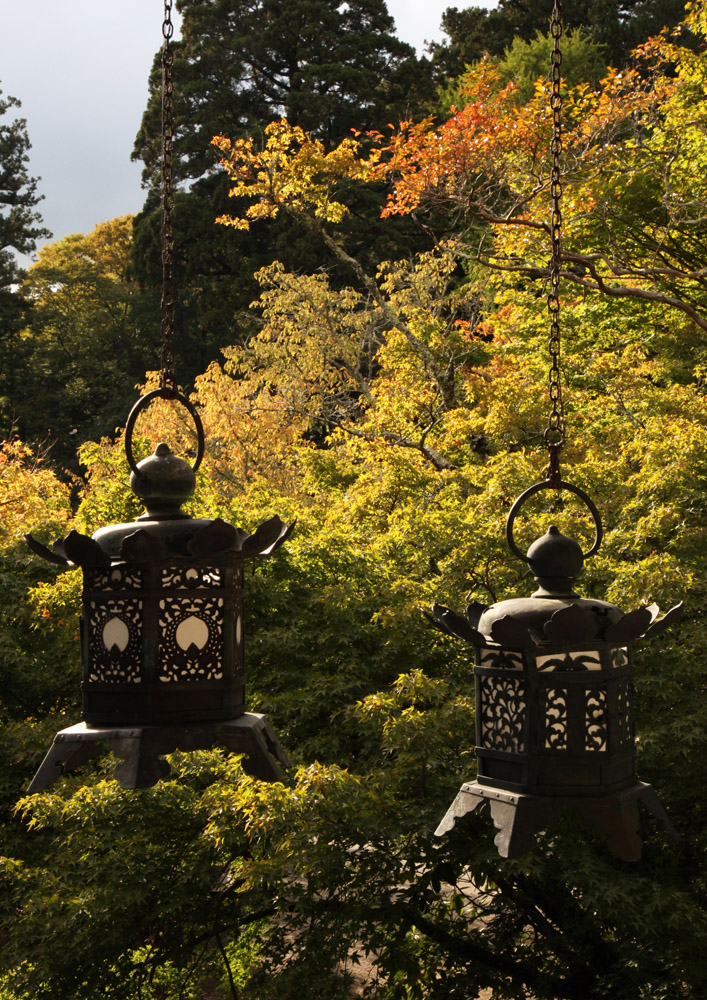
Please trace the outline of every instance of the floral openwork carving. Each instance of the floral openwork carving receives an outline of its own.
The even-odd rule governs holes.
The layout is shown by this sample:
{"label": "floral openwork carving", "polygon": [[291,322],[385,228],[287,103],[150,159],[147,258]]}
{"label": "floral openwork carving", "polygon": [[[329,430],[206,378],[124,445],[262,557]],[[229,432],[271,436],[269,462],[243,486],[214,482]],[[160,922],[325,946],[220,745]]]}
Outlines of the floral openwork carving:
{"label": "floral openwork carving", "polygon": [[112,567],[106,571],[96,570],[86,570],[86,589],[102,591],[121,591],[141,589],[143,582],[141,569],[124,564]]}
{"label": "floral openwork carving", "polygon": [[545,706],[545,748],[553,750],[567,750],[567,691],[563,688],[549,688],[546,693]]}
{"label": "floral openwork carving", "polygon": [[632,684],[628,677],[618,681],[617,692],[618,738],[619,746],[623,747],[631,745],[633,741],[632,721],[633,717],[632,696]]}
{"label": "floral openwork carving", "polygon": [[221,569],[217,567],[170,567],[161,571],[161,585],[166,589],[209,589],[221,587]]}
{"label": "floral openwork carving", "polygon": [[589,751],[606,751],[607,747],[608,720],[607,707],[607,696],[605,686],[587,692],[585,719],[585,749]]}
{"label": "floral openwork carving", "polygon": [[593,650],[589,651],[579,651],[556,653],[536,657],[537,669],[541,671],[555,671],[574,672],[592,670],[600,670],[602,666],[598,651]]}
{"label": "floral openwork carving", "polygon": [[625,647],[618,647],[611,650],[611,656],[612,666],[616,669],[620,669],[629,665],[628,649]]}
{"label": "floral openwork carving", "polygon": [[498,647],[493,648],[485,647],[478,648],[478,665],[485,668],[512,670],[522,670],[524,666],[523,657],[520,653],[508,650]]}
{"label": "floral openwork carving", "polygon": [[158,655],[160,667],[159,680],[165,682],[216,680],[223,676],[222,657],[223,653],[224,602],[222,597],[215,596],[211,599],[167,598],[159,602],[160,612],[159,620],[160,634]]}
{"label": "floral openwork carving", "polygon": [[525,687],[522,681],[511,678],[501,680],[482,677],[480,681],[481,699],[481,728],[482,744],[487,748],[505,752],[522,753],[525,749],[525,726],[526,712]]}
{"label": "floral openwork carving", "polygon": [[91,601],[88,606],[89,659],[90,663],[89,680],[99,682],[122,683],[141,683],[141,661],[143,601],[133,599],[109,599],[100,602]]}

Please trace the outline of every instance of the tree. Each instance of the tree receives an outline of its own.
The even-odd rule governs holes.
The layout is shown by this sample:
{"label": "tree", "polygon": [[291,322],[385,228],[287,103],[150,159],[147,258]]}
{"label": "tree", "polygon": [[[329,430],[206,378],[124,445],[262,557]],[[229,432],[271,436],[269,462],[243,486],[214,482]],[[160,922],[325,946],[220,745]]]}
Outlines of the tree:
{"label": "tree", "polygon": [[[438,75],[447,79],[457,77],[486,53],[499,58],[511,47],[516,38],[530,43],[536,35],[547,33],[553,8],[553,0],[499,0],[498,6],[490,11],[477,7],[462,9],[450,7],[442,15],[442,28],[450,40],[441,44],[435,43],[430,47],[432,61]],[[623,68],[629,60],[631,51],[650,36],[659,32],[665,27],[673,28],[684,18],[685,0],[567,0],[563,3],[563,23],[567,30],[584,29],[605,53],[608,65]]]}
{"label": "tree", "polygon": [[157,367],[159,359],[158,331],[150,321],[143,294],[126,278],[132,250],[132,216],[127,215],[98,225],[90,234],[73,234],[43,247],[22,283],[22,293],[32,308],[30,326],[23,332],[23,344],[27,357],[23,378],[12,399],[19,427],[27,441],[51,441],[54,459],[60,466],[74,463],[77,441],[112,433],[124,421],[136,383],[144,381],[146,369]]}
{"label": "tree", "polygon": [[[520,103],[526,103],[532,98],[536,81],[548,77],[553,43],[551,35],[538,32],[534,38],[528,41],[516,37],[499,62],[501,82],[505,84],[511,81],[517,86],[517,98]],[[580,28],[563,35],[562,50],[563,55],[562,72],[566,84],[570,87],[587,82],[595,88],[606,74],[606,61],[602,45],[593,40],[585,29]]]}
{"label": "tree", "polygon": [[[98,761],[9,812],[32,762],[16,748],[37,744],[37,729],[21,720],[0,730],[5,797],[0,936],[0,983],[8,1000],[30,997],[157,999],[203,996],[348,1000],[352,993],[384,1000],[467,1000],[490,988],[499,1000],[657,1000],[702,1000],[706,991],[705,802],[693,791],[703,779],[707,732],[704,686],[707,429],[703,335],[691,316],[657,297],[615,297],[571,284],[563,290],[565,341],[563,372],[568,420],[565,469],[593,494],[606,524],[604,545],[582,575],[581,592],[631,607],[645,598],[666,604],[684,593],[688,607],[680,627],[636,653],[638,774],[653,783],[684,839],[675,844],[650,819],[643,820],[644,861],[632,866],[616,860],[599,837],[569,815],[519,862],[498,859],[491,822],[473,814],[441,840],[432,833],[462,781],[474,777],[474,714],[468,651],[427,627],[418,609],[436,599],[452,605],[525,593],[532,587],[502,541],[502,524],[513,497],[542,475],[547,397],[547,303],[532,275],[491,268],[472,258],[464,237],[369,273],[338,240],[346,206],[338,197],[338,174],[376,177],[379,164],[350,141],[332,151],[283,122],[271,129],[265,149],[220,141],[232,181],[251,208],[231,221],[257,229],[284,212],[329,246],[357,283],[335,295],[324,274],[293,274],[274,262],[262,275],[261,335],[229,353],[227,367],[212,366],[196,386],[209,441],[193,509],[249,527],[271,510],[299,524],[287,547],[247,576],[249,707],[269,712],[295,764],[284,784],[263,785],[243,775],[239,761],[216,752],[171,755],[176,779],[139,793],[124,793],[107,780],[111,761]],[[422,140],[428,179],[444,179],[453,197],[475,178],[477,135],[489,136],[491,168],[513,149],[521,177],[537,132],[494,78],[457,134],[438,129],[447,175]],[[106,441],[83,448],[89,478],[73,523],[82,532],[135,515],[118,482],[122,443]],[[34,607],[68,634],[76,588],[67,572],[33,594]],[[666,114],[683,86],[687,122],[707,100],[693,83],[705,56],[697,56],[665,84]],[[534,528],[550,519],[586,543],[590,531],[579,507],[551,503],[552,511],[532,510]],[[140,431],[148,442],[180,440],[179,418],[165,405]],[[698,185],[704,168],[692,145],[680,165]],[[627,171],[643,162],[640,145],[620,149]],[[415,208],[446,193],[433,183],[419,190]],[[608,127],[624,119],[610,101],[602,110]],[[644,200],[635,199],[633,232],[643,225]],[[583,113],[590,136],[596,123],[589,103]],[[707,29],[706,6],[692,23]]]}
{"label": "tree", "polygon": [[15,97],[3,98],[0,90],[0,353],[0,421],[6,434],[10,431],[13,423],[12,398],[18,381],[17,370],[21,364],[21,346],[18,341],[18,333],[23,321],[25,306],[16,288],[22,273],[15,254],[32,254],[38,240],[52,235],[41,225],[41,215],[35,210],[42,197],[37,192],[38,179],[30,176],[27,171],[29,143],[26,120],[20,117],[8,122],[3,118],[21,105]]}
{"label": "tree", "polygon": [[[603,1000],[604,996],[702,998],[706,980],[701,956],[707,935],[701,872],[705,807],[693,797],[705,750],[701,618],[690,611],[680,631],[639,653],[640,776],[654,783],[689,844],[684,851],[648,821],[644,864],[623,866],[588,829],[568,818],[521,863],[497,858],[491,824],[473,817],[442,841],[432,833],[460,782],[473,775],[473,712],[467,651],[428,630],[417,608],[435,598],[450,603],[528,591],[523,571],[504,550],[500,527],[510,499],[539,474],[544,393],[545,304],[531,292],[507,288],[483,326],[494,338],[455,375],[459,405],[436,427],[436,447],[458,466],[439,469],[419,451],[334,431],[320,449],[295,425],[277,468],[264,452],[236,465],[244,425],[270,439],[272,409],[302,408],[306,380],[293,384],[320,344],[320,360],[333,331],[310,327],[311,278],[291,275],[265,299],[271,329],[260,350],[263,367],[209,375],[198,384],[210,445],[195,507],[248,527],[268,509],[298,518],[298,531],[280,554],[248,578],[249,707],[268,711],[296,764],[285,785],[264,786],[243,776],[238,761],[213,752],[171,756],[177,778],[143,793],[124,793],[107,781],[109,761],[70,775],[48,793],[22,802],[25,825],[5,840],[2,969],[7,996],[176,998],[180,995],[347,997],[365,953],[373,964],[362,983],[372,997],[468,998],[489,987],[506,1000],[530,992],[540,1000]],[[566,369],[573,402],[568,457],[575,479],[589,485],[610,528],[602,557],[587,568],[582,590],[631,605],[642,596],[668,601],[688,583],[696,613],[707,593],[702,553],[707,412],[702,385],[692,374],[699,346],[674,359],[667,338],[648,351],[643,336],[662,316],[652,302],[636,318],[597,297],[573,302]],[[398,433],[437,389],[408,338],[389,333],[369,385],[377,420]],[[451,291],[424,262],[395,274],[384,299],[438,351]],[[121,444],[102,443],[83,454],[91,478],[76,524],[84,531],[127,515],[116,479]],[[70,623],[65,573],[56,588],[43,588],[38,605]],[[148,427],[152,441],[171,437],[174,419],[163,414]],[[555,510],[563,530],[582,533],[581,513]],[[466,447],[470,431],[487,435],[486,456]],[[329,391],[324,378],[312,387],[311,409]],[[361,323],[362,304],[351,298],[351,330]],[[483,331],[461,326],[459,336],[480,337]],[[221,472],[237,466],[238,488]],[[14,771],[7,796],[21,784],[21,772]],[[271,371],[267,400],[257,389]],[[287,317],[287,336],[273,336]],[[359,426],[372,417],[366,405]]]}
{"label": "tree", "polygon": [[[250,140],[234,141],[215,136],[214,143],[224,154],[223,162],[234,182],[233,194],[255,198],[242,216],[221,216],[218,221],[239,230],[250,230],[251,220],[276,219],[283,212],[319,239],[375,306],[380,315],[367,321],[355,335],[359,360],[355,361],[342,345],[342,333],[347,337],[346,325],[331,319],[338,311],[320,300],[325,323],[314,326],[333,329],[332,344],[328,350],[341,370],[342,384],[337,377],[331,387],[355,394],[354,408],[372,403],[364,361],[374,372],[378,357],[375,344],[385,343],[392,330],[403,337],[435,384],[435,393],[420,410],[408,432],[398,435],[388,430],[390,442],[418,450],[442,469],[450,464],[429,445],[428,438],[444,415],[456,407],[455,381],[457,338],[439,336],[436,350],[430,348],[425,336],[418,331],[415,312],[396,311],[385,293],[388,288],[390,299],[395,300],[395,270],[405,282],[406,267],[383,264],[376,275],[367,271],[364,264],[348,252],[343,241],[332,234],[330,225],[344,222],[350,210],[339,194],[343,176],[358,180],[373,176],[376,163],[362,161],[358,155],[359,144],[353,139],[346,140],[328,154],[321,143],[283,120],[266,128],[267,141],[262,153],[255,150]],[[329,408],[329,419],[350,433],[362,433],[353,429],[340,395],[335,393],[336,404]],[[452,271],[433,257],[427,258],[431,270],[426,280],[446,285]],[[449,333],[454,325],[454,317],[438,317]],[[274,284],[280,284],[271,271],[267,278]],[[311,290],[305,298],[314,299]],[[290,286],[290,275],[284,281]]]}
{"label": "tree", "polygon": [[[526,41],[517,36],[505,50],[502,58],[494,60],[498,67],[498,80],[501,85],[513,84],[513,98],[516,104],[527,104],[533,96],[537,81],[549,78],[553,40],[551,35],[538,32],[532,40]],[[582,28],[563,34],[562,47],[563,54],[562,71],[563,81],[566,86],[574,87],[587,82],[595,89],[606,74],[606,63],[603,47],[594,41],[586,31]],[[477,69],[467,66],[466,70],[439,89],[439,97],[437,110],[441,117],[448,117],[454,109],[463,108],[468,102],[469,86]]]}
{"label": "tree", "polygon": [[[20,536],[29,524],[35,524],[42,534],[62,533],[68,520],[70,487],[57,479],[45,459],[16,440],[4,442],[0,450],[0,482],[2,486],[2,506],[0,518],[0,573],[3,583],[3,601],[0,623],[2,654],[0,658],[0,712],[4,723],[51,709],[66,690],[67,675],[74,681],[71,670],[58,669],[55,660],[64,658],[71,649],[70,643],[64,647],[61,637],[53,635],[46,620],[37,620],[36,608],[27,599],[27,590],[45,580],[53,581],[57,574],[50,568],[39,566],[30,556]],[[76,657],[71,657],[72,668]]]}
{"label": "tree", "polygon": [[[692,171],[701,160],[705,83],[703,57],[660,36],[636,51],[640,68],[618,73],[610,70],[598,92],[583,84],[567,92],[564,103],[564,280],[609,296],[653,300],[686,314],[702,328],[706,328],[703,269],[706,210],[702,179]],[[488,60],[469,76],[466,107],[435,129],[429,121],[405,129],[386,146],[385,169],[392,169],[397,180],[385,212],[404,213],[433,209],[458,212],[465,220],[473,255],[488,266],[537,281],[548,277],[549,120],[547,113],[549,83],[540,81],[534,98],[525,106],[516,107],[513,83],[501,89],[498,68]],[[689,15],[686,25],[699,38],[704,30],[700,6]]]}
{"label": "tree", "polygon": [[[181,41],[174,43],[176,179],[197,180],[212,171],[216,161],[208,143],[217,132],[240,138],[283,116],[330,145],[367,121],[382,120],[403,112],[420,82],[414,49],[393,36],[394,24],[382,0],[355,0],[344,7],[331,0],[315,0],[315,4],[286,4],[281,0],[259,0],[253,5],[238,0],[183,0],[177,5],[183,17]],[[150,80],[151,94],[132,156],[145,164],[145,180],[156,186],[160,151],[159,120],[161,78],[157,61]]]}
{"label": "tree", "polygon": [[[253,272],[276,257],[288,266],[314,269],[321,261],[321,249],[285,220],[268,234],[267,245],[244,235],[236,242],[212,222],[229,210],[228,180],[217,168],[217,155],[209,143],[216,132],[239,138],[250,134],[257,138],[267,124],[286,114],[293,124],[301,124],[329,145],[370,121],[385,122],[399,116],[433,92],[412,48],[397,39],[383,0],[357,0],[345,5],[329,0],[293,4],[277,0],[259,0],[254,4],[236,0],[185,0],[181,5],[183,39],[174,45],[175,103],[175,176],[186,188],[177,193],[174,217],[177,252],[175,270],[181,301],[177,316],[179,342],[199,363],[185,366],[184,381],[189,382],[225,346],[246,336],[247,308],[257,289],[252,280]],[[135,225],[134,273],[145,287],[157,284],[159,273],[159,210],[157,194],[160,147],[160,77],[157,64],[150,79],[150,97],[132,155],[145,163],[144,178],[153,187]],[[359,206],[354,240],[375,243],[368,230],[377,226],[378,203],[369,192]]]}
{"label": "tree", "polygon": [[[513,28],[501,9],[488,10],[473,6],[461,10],[455,7],[448,8],[442,13],[441,28],[450,40],[440,43],[432,42],[429,47],[432,64],[436,75],[443,80],[453,80],[459,77],[486,53],[500,57],[514,40]],[[538,31],[546,32],[549,24],[549,14]]]}

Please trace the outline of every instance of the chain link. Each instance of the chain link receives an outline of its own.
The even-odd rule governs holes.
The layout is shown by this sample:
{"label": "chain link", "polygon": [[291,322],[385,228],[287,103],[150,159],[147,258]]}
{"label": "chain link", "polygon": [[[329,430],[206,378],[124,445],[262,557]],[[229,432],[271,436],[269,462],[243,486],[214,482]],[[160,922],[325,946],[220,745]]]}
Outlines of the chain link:
{"label": "chain link", "polygon": [[162,349],[159,388],[176,391],[175,356],[172,344],[175,320],[174,279],[173,269],[174,239],[172,221],[173,199],[173,83],[172,79],[173,53],[170,43],[174,32],[173,24],[171,19],[173,0],[164,0],[163,43],[161,53],[162,75],[161,182],[161,201],[162,283],[161,314]]}
{"label": "chain link", "polygon": [[550,409],[547,426],[544,436],[549,455],[547,477],[554,482],[560,481],[559,456],[565,442],[565,431],[561,384],[561,373],[560,362],[561,348],[559,287],[562,255],[561,228],[562,222],[561,207],[562,187],[560,163],[563,148],[562,133],[562,116],[561,73],[562,55],[560,44],[562,33],[562,0],[555,0],[552,16],[551,33],[554,42],[551,58],[552,91],[551,96],[552,123],[550,192],[552,201],[550,230],[552,250],[550,272],[550,289],[547,299],[548,310],[550,318],[549,351],[551,361],[548,378]]}

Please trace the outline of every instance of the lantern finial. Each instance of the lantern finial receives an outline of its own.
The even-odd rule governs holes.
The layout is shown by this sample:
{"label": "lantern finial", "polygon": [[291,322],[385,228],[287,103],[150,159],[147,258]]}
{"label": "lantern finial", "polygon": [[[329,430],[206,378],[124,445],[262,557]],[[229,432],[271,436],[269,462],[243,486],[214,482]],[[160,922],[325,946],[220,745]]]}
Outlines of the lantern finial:
{"label": "lantern finial", "polygon": [[141,517],[147,520],[186,517],[181,511],[181,506],[193,494],[196,483],[196,476],[188,462],[174,455],[166,444],[160,442],[152,456],[144,459],[137,466],[137,472],[131,472],[130,485],[133,492],[145,506],[147,512]]}
{"label": "lantern finial", "polygon": [[527,552],[527,559],[539,588],[532,596],[549,598],[564,597],[574,598],[580,596],[573,591],[574,582],[582,568],[584,560],[581,548],[575,540],[562,534],[555,525],[551,525],[546,534],[532,543]]}

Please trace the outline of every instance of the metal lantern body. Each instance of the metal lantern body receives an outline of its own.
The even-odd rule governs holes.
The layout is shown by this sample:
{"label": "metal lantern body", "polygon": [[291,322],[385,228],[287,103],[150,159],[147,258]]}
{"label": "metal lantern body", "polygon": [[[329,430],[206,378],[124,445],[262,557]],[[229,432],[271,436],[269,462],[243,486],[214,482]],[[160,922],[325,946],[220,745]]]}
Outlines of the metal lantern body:
{"label": "metal lantern body", "polygon": [[231,718],[245,711],[244,691],[245,675],[243,652],[243,567],[227,557],[179,562],[174,556],[158,564],[138,567],[126,561],[117,561],[104,570],[84,569],[82,630],[83,690],[83,720],[95,725],[130,724],[154,724]]}
{"label": "metal lantern body", "polygon": [[246,712],[243,597],[243,568],[246,558],[271,554],[291,533],[277,516],[262,523],[252,535],[219,519],[195,519],[180,509],[195,487],[193,468],[160,443],[154,454],[134,467],[130,485],[148,509],[134,523],[105,526],[89,537],[73,531],[49,550],[28,536],[31,548],[52,561],[83,568],[81,633],[83,674],[83,722],[58,734],[29,791],[38,791],[63,772],[98,754],[101,740],[128,760],[115,771],[124,787],[146,787],[170,772],[167,764],[157,758],[170,750],[208,747],[218,742],[251,756],[250,769],[266,779],[280,776],[274,760],[287,761],[265,717]]}
{"label": "metal lantern body", "polygon": [[627,637],[611,639],[623,616],[618,607],[602,602],[577,598],[564,600],[534,597],[501,602],[484,611],[477,624],[485,645],[475,645],[475,673],[478,775],[485,784],[541,795],[572,794],[598,794],[622,788],[635,781],[631,662]]}
{"label": "metal lantern body", "polygon": [[119,525],[99,531],[93,538],[104,551],[115,551],[110,564],[99,568],[84,567],[82,630],[83,685],[83,718],[94,725],[154,724],[231,719],[245,710],[245,682],[243,610],[243,555],[228,548],[205,553],[211,537],[235,535],[235,529],[223,522],[187,519],[147,522],[137,525]]}
{"label": "metal lantern body", "polygon": [[436,833],[447,833],[458,817],[487,802],[499,833],[495,841],[502,856],[518,856],[533,846],[536,834],[548,827],[564,806],[573,805],[609,839],[609,846],[625,860],[640,857],[637,801],[641,801],[668,826],[669,822],[651,787],[638,781],[635,772],[631,641],[660,633],[680,611],[679,606],[660,619],[657,606],[642,607],[625,614],[612,603],[579,597],[571,588],[584,560],[579,546],[553,527],[530,547],[526,557],[540,586],[533,596],[503,601],[488,607],[474,603],[463,617],[438,605],[434,609],[435,622],[445,630],[474,644],[475,656],[477,779],[464,785]]}

